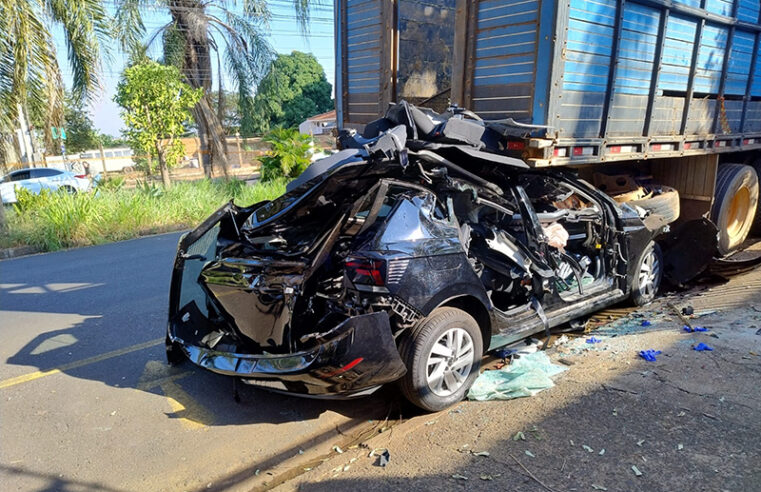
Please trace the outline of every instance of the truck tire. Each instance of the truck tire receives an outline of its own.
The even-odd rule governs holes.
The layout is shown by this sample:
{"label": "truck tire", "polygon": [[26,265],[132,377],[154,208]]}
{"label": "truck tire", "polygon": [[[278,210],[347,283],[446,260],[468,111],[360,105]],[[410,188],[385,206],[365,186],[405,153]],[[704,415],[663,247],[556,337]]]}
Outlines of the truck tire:
{"label": "truck tire", "polygon": [[645,199],[627,201],[626,203],[633,206],[635,205],[647,210],[653,214],[665,217],[667,224],[675,221],[679,218],[680,212],[679,192],[675,189],[667,186],[653,186],[649,189],[660,189],[661,193]]}
{"label": "truck tire", "polygon": [[[761,235],[761,207],[757,206],[756,213],[751,232],[758,236]],[[750,164],[756,172],[757,176],[761,181],[761,157],[751,160]]]}
{"label": "truck tire", "polygon": [[407,372],[399,381],[400,390],[410,402],[422,409],[434,412],[442,410],[462,400],[479,374],[480,363],[483,353],[483,343],[480,327],[474,318],[462,310],[450,307],[436,308],[431,314],[420,322],[401,341],[399,347],[400,355],[407,368]]}
{"label": "truck tire", "polygon": [[757,174],[751,166],[731,163],[722,165],[718,169],[714,201],[711,212],[711,216],[719,231],[719,237],[718,250],[721,255],[726,255],[738,248],[746,239],[752,225],[756,211],[759,193],[759,183]]}

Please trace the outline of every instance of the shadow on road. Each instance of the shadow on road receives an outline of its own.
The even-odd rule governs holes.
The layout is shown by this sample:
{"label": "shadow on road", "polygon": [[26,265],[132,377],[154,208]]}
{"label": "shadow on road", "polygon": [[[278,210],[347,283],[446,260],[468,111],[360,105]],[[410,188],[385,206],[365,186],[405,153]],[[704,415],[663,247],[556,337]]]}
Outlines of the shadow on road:
{"label": "shadow on road", "polygon": [[164,342],[170,273],[178,234],[167,234],[140,240],[5,261],[1,263],[0,298],[4,331],[11,331],[11,341],[0,352],[8,365],[29,366],[20,376],[2,379],[1,384],[34,384],[33,380],[45,376],[35,373],[54,370],[76,378],[101,382],[109,386],[161,395],[169,400],[171,411],[165,413],[169,419],[183,419],[202,425],[212,426],[312,420],[329,411],[360,420],[384,418],[398,402],[387,394],[367,398],[353,404],[340,401],[308,400],[271,393],[244,385],[239,385],[241,404],[233,401],[233,379],[202,370],[189,363],[170,368],[165,361]]}

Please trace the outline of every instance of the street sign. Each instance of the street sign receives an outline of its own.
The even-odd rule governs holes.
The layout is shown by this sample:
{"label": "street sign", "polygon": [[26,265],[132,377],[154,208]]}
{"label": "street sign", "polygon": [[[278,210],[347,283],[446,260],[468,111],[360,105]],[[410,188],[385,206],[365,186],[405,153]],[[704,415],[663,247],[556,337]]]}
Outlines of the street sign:
{"label": "street sign", "polygon": [[55,140],[59,139],[64,140],[67,138],[65,130],[63,127],[57,128],[59,127],[51,127],[51,131],[52,137]]}

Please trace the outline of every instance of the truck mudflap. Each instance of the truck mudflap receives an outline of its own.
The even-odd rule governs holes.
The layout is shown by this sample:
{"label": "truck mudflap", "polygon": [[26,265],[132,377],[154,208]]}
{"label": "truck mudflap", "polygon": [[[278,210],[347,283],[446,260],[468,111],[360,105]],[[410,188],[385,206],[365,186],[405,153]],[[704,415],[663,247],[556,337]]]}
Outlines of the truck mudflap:
{"label": "truck mudflap", "polygon": [[255,354],[239,352],[237,346],[226,345],[223,350],[214,347],[206,318],[196,309],[189,307],[182,316],[170,322],[167,339],[167,356],[170,362],[177,362],[180,352],[196,365],[220,374],[244,378],[244,382],[268,388],[306,396],[345,397],[367,392],[387,383],[397,380],[406,373],[406,368],[400,357],[391,332],[388,313],[380,312],[351,317],[319,336],[320,344],[300,352],[284,354]]}

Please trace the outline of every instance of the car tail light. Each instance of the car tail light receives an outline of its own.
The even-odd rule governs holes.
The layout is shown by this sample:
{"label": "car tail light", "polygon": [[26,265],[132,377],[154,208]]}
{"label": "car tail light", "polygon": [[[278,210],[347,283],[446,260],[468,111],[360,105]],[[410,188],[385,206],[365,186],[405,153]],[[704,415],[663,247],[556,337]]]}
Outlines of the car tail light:
{"label": "car tail light", "polygon": [[86,174],[83,174],[79,175],[75,175],[76,178],[82,179],[86,179],[87,177],[87,175]]}
{"label": "car tail light", "polygon": [[360,258],[347,258],[345,265],[348,277],[353,283],[357,284],[381,286],[385,285],[386,262],[383,260]]}

